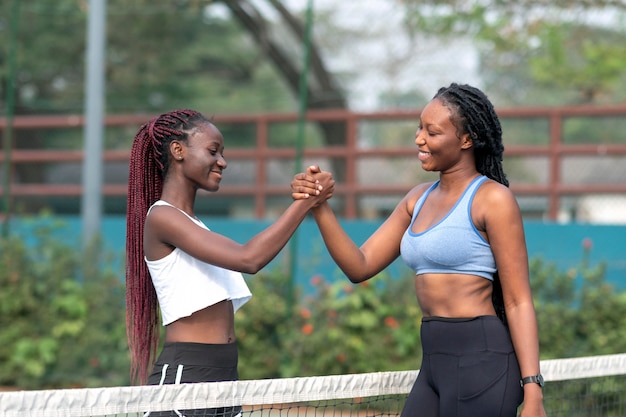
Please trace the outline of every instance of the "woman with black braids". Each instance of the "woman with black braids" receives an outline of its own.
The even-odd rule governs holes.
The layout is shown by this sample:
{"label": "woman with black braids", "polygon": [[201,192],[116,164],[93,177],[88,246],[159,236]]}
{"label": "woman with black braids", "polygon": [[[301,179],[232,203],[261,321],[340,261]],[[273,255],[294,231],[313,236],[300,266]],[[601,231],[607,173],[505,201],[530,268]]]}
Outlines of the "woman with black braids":
{"label": "woman with black braids", "polygon": [[[314,185],[312,198],[293,202],[275,222],[244,244],[240,244],[207,228],[194,214],[194,203],[198,190],[217,191],[227,165],[224,155],[224,140],[219,130],[200,113],[190,110],[178,110],[158,116],[141,127],[134,139],[130,159],[127,212],[127,270],[127,329],[131,358],[131,375],[133,380],[153,385],[160,384],[236,380],[238,355],[234,326],[234,314],[251,296],[241,273],[255,274],[277,255],[313,206],[331,197],[334,184],[330,175],[318,176],[319,182]],[[153,415],[207,415],[236,416],[240,411],[239,406],[226,410],[190,410],[148,414]],[[163,349],[153,365],[154,357],[159,343],[159,313],[166,330]]]}
{"label": "woman with black braids", "polygon": [[[311,209],[331,256],[352,282],[358,283],[375,276],[399,256],[416,272],[414,283],[417,299],[422,311],[421,337],[423,358],[419,374],[403,410],[402,417],[516,416],[518,406],[523,402],[521,417],[545,417],[542,392],[543,380],[540,374],[537,322],[529,282],[528,259],[521,213],[503,172],[501,163],[503,151],[501,126],[492,104],[480,90],[467,85],[453,84],[440,90],[422,111],[415,140],[422,169],[439,173],[438,181],[415,186],[400,202],[386,221],[359,248],[344,232],[327,202]],[[296,176],[292,183],[293,199],[306,199],[320,171],[316,166]]]}

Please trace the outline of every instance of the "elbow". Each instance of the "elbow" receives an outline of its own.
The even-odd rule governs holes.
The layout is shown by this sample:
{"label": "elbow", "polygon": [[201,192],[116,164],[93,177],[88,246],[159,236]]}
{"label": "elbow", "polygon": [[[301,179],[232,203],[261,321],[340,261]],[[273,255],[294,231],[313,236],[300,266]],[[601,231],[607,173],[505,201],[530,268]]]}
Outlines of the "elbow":
{"label": "elbow", "polygon": [[344,272],[349,280],[354,284],[357,284],[362,282],[365,281],[371,277],[369,276],[365,276],[353,274],[349,274]]}
{"label": "elbow", "polygon": [[252,266],[243,266],[240,270],[239,272],[247,274],[252,275],[256,274],[260,269]]}
{"label": "elbow", "polygon": [[240,272],[252,275],[257,273],[261,270],[263,266],[252,263],[253,264],[242,264],[241,269],[240,267]]}
{"label": "elbow", "polygon": [[259,272],[268,262],[266,262],[255,257],[248,258],[242,258],[239,270],[243,273],[250,274],[255,274]]}

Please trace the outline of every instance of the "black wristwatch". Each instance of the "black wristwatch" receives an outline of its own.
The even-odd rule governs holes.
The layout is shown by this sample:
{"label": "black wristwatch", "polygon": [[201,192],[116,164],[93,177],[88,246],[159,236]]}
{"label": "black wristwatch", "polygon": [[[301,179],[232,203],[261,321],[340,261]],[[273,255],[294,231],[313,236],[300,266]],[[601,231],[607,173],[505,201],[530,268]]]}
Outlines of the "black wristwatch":
{"label": "black wristwatch", "polygon": [[524,378],[520,380],[520,384],[522,387],[526,384],[531,383],[537,383],[542,389],[544,386],[544,379],[542,375],[538,374],[539,375],[524,377]]}

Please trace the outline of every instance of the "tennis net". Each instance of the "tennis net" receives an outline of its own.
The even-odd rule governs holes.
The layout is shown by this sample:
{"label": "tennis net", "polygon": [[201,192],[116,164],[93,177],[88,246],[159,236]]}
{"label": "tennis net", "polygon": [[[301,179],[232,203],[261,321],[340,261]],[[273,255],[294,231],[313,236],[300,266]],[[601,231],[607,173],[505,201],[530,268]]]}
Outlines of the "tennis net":
{"label": "tennis net", "polygon": [[[179,415],[208,415],[219,417],[221,412],[226,416],[235,416],[241,405],[244,417],[295,417],[398,416],[406,398],[419,371],[397,371],[359,374],[188,384],[157,386],[114,387],[8,392],[0,393],[0,415],[7,417],[95,417],[99,416],[130,417],[142,416],[149,410],[154,417],[160,411],[167,411],[176,416],[175,410],[209,409],[209,415],[183,411]],[[541,368],[547,383],[544,389],[544,397],[548,416],[626,416],[626,354],[618,354],[578,358],[541,361]]]}

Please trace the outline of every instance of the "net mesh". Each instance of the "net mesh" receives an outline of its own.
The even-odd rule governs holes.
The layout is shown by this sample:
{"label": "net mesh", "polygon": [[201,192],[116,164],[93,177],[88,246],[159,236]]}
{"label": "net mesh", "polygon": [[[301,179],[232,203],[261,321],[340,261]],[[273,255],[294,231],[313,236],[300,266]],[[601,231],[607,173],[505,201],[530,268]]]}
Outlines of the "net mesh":
{"label": "net mesh", "polygon": [[[51,417],[142,416],[149,411],[151,417],[166,415],[177,416],[196,416],[235,417],[240,412],[246,417],[295,417],[398,416],[419,371],[397,371],[344,375],[171,385],[4,392],[0,394],[0,415],[7,417]],[[547,383],[543,393],[548,416],[626,416],[626,354],[542,361],[541,368]]]}

